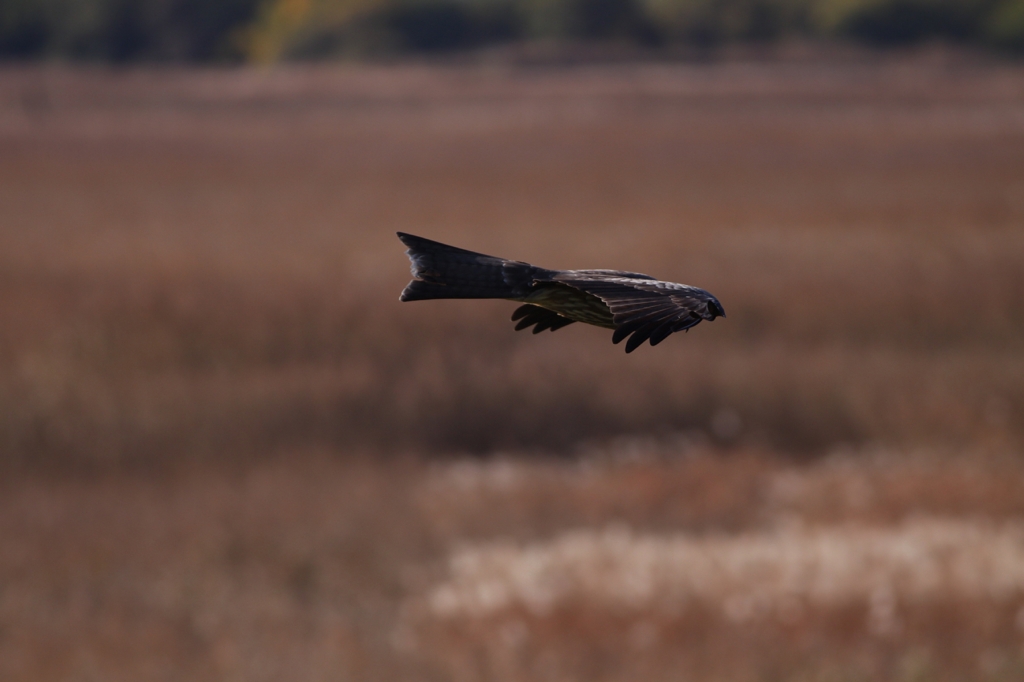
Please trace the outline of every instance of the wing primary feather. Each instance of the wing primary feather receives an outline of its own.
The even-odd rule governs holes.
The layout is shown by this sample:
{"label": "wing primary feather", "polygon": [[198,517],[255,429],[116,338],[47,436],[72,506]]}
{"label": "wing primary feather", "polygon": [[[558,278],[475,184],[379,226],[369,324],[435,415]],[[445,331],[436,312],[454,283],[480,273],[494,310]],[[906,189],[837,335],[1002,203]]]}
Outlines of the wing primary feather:
{"label": "wing primary feather", "polygon": [[537,334],[547,329],[551,326],[551,319],[546,317],[539,320],[536,325],[532,332],[533,334]]}
{"label": "wing primary feather", "polygon": [[619,325],[615,330],[613,334],[613,344],[618,344],[624,339],[645,323],[645,319],[637,319]]}
{"label": "wing primary feather", "polygon": [[635,331],[628,341],[625,349],[626,353],[630,353],[647,340],[651,334],[661,323],[660,320],[646,324]]}
{"label": "wing primary feather", "polygon": [[630,338],[626,345],[625,350],[626,354],[632,353],[646,338],[640,335],[635,335]]}
{"label": "wing primary feather", "polygon": [[673,333],[676,322],[675,320],[670,320],[657,327],[650,335],[650,343],[652,347],[657,345],[660,343]]}
{"label": "wing primary feather", "polygon": [[515,321],[531,313],[536,311],[537,308],[538,307],[530,304],[525,304],[516,309],[511,316],[511,320]]}
{"label": "wing primary feather", "polygon": [[515,328],[517,332],[535,325],[532,333],[536,334],[546,330],[554,331],[575,322],[555,312],[532,304],[526,304],[515,311],[511,319],[519,321]]}
{"label": "wing primary feather", "polygon": [[529,315],[521,320],[516,326],[515,329],[516,331],[520,331],[529,327],[533,325],[539,321],[534,315]]}

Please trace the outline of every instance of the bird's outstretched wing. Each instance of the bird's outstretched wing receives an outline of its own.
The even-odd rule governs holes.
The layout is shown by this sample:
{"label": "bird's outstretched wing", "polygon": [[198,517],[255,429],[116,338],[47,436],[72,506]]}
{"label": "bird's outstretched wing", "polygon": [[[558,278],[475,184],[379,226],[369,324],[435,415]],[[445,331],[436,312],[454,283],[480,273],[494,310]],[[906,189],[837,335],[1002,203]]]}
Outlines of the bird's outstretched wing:
{"label": "bird's outstretched wing", "polygon": [[714,296],[701,289],[685,285],[660,281],[634,273],[620,273],[604,271],[562,271],[555,277],[556,281],[597,297],[607,305],[614,323],[613,343],[619,343],[627,337],[626,352],[630,352],[649,339],[653,347],[673,333],[690,329],[705,319],[711,320],[724,315],[724,310]]}

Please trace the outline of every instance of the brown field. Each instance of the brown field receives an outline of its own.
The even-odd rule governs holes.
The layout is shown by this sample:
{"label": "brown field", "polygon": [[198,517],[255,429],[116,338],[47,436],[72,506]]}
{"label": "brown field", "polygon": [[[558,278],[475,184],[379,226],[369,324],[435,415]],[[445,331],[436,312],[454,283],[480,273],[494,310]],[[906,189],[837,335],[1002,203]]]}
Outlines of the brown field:
{"label": "brown field", "polygon": [[[813,62],[564,66],[349,66],[236,71],[4,69],[0,75],[0,680],[649,680],[803,682],[1018,680],[1024,671],[1024,67],[926,55]],[[396,229],[550,267],[621,267],[708,288],[722,300],[729,317],[626,356],[607,331],[578,325],[537,336],[513,332],[508,301],[398,303],[409,270]]]}

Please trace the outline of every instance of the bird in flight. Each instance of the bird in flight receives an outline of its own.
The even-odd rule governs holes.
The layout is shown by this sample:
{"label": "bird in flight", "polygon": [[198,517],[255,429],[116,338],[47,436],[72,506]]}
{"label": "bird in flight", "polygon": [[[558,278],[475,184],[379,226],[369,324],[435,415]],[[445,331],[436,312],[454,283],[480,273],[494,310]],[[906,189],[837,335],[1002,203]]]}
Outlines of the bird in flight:
{"label": "bird in flight", "polygon": [[688,285],[660,281],[643,274],[612,270],[551,270],[520,262],[480,254],[416,236],[399,232],[398,237],[407,246],[413,279],[402,292],[400,301],[439,299],[505,299],[525,303],[511,315],[518,331],[532,326],[534,334],[547,330],[554,331],[577,321],[614,330],[612,340],[616,345],[628,337],[625,349],[628,354],[648,340],[653,347],[675,332],[686,331],[703,321],[725,316],[725,311],[717,299],[707,291]]}

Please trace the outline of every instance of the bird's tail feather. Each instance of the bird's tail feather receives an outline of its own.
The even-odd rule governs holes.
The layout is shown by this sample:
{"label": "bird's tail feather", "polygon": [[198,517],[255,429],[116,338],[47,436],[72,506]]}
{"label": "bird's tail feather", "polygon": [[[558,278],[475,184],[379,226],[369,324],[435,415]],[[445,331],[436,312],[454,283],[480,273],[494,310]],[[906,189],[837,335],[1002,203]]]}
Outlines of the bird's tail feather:
{"label": "bird's tail feather", "polygon": [[398,237],[408,248],[407,253],[410,259],[413,279],[402,292],[400,300],[405,301],[441,299],[521,298],[527,294],[535,276],[546,271],[522,262],[506,260],[454,247],[412,235],[399,232]]}

